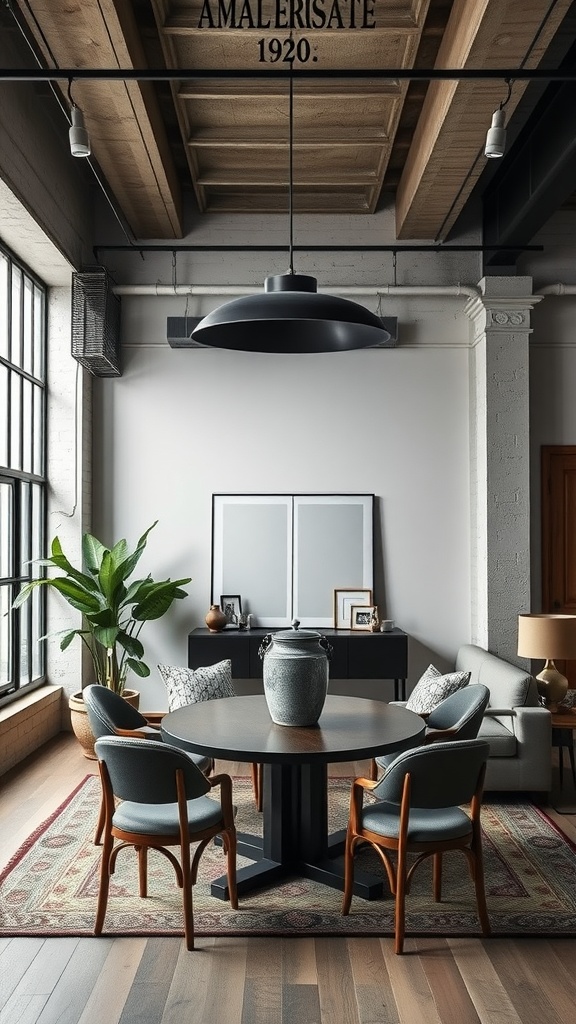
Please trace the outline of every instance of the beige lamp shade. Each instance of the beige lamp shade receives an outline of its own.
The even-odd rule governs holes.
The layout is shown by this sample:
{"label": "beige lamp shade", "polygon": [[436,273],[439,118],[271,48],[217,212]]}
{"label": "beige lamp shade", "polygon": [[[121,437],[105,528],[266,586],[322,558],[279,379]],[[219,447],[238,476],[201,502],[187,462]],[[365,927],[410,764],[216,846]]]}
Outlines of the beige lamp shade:
{"label": "beige lamp shade", "polygon": [[576,615],[554,614],[533,614],[520,614],[518,620],[518,655],[522,657],[547,660],[562,659],[576,659]]}

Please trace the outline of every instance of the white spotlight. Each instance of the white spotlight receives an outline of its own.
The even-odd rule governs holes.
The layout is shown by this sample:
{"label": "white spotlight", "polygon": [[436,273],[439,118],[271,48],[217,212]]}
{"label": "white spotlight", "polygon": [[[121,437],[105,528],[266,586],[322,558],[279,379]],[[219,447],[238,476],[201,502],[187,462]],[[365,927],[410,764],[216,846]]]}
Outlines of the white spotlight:
{"label": "white spotlight", "polygon": [[72,156],[84,158],[90,156],[91,150],[89,137],[85,125],[83,113],[76,105],[71,106],[71,114],[72,124],[69,130],[69,136],[70,148]]}
{"label": "white spotlight", "polygon": [[505,152],[506,140],[505,115],[503,109],[499,108],[493,113],[491,126],[487,132],[485,147],[485,156],[489,158],[502,158]]}

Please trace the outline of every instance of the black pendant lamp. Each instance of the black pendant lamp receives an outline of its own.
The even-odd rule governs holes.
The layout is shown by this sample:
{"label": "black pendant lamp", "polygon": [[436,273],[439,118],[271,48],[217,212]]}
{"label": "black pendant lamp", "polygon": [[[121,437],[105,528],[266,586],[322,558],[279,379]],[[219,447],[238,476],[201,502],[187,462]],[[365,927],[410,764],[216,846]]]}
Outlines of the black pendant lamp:
{"label": "black pendant lamp", "polygon": [[317,292],[317,282],[315,277],[293,273],[293,82],[290,77],[289,130],[290,171],[289,176],[290,268],[288,273],[266,278],[264,293],[235,299],[222,305],[202,319],[190,336],[193,340],[205,346],[240,351],[276,353],[307,353],[343,351],[377,346],[390,338],[379,317],[363,306],[342,298]]}

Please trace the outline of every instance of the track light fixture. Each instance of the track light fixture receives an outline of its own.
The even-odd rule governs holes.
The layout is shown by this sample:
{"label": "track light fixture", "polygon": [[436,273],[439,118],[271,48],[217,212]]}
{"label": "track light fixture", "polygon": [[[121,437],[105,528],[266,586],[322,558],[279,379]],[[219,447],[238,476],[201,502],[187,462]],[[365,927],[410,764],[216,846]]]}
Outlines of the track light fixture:
{"label": "track light fixture", "polygon": [[69,130],[69,140],[71,153],[73,157],[84,158],[89,157],[91,153],[90,139],[86,128],[82,111],[74,102],[71,93],[72,80],[70,78],[68,88],[68,96],[71,106],[71,126]]}
{"label": "track light fixture", "polygon": [[500,158],[504,156],[506,145],[506,133],[504,108],[507,104],[511,95],[511,82],[507,79],[508,93],[506,100],[502,102],[497,110],[493,112],[491,126],[487,131],[484,154],[488,158]]}

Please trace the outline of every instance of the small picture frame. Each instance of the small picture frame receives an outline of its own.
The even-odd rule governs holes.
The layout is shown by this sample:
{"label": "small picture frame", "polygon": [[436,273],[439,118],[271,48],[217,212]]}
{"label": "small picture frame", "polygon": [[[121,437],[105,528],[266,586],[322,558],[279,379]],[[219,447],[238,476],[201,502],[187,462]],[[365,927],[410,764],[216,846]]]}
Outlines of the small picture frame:
{"label": "small picture frame", "polygon": [[356,630],[371,631],[372,618],[374,614],[378,615],[377,607],[373,605],[363,606],[365,605],[354,605],[351,609],[351,629]]}
{"label": "small picture frame", "polygon": [[351,611],[353,606],[371,606],[373,601],[372,590],[364,588],[357,589],[349,588],[334,589],[334,628],[339,629],[351,629]]}
{"label": "small picture frame", "polygon": [[226,629],[239,629],[240,616],[242,612],[241,595],[220,595],[220,607],[225,614],[227,619]]}

